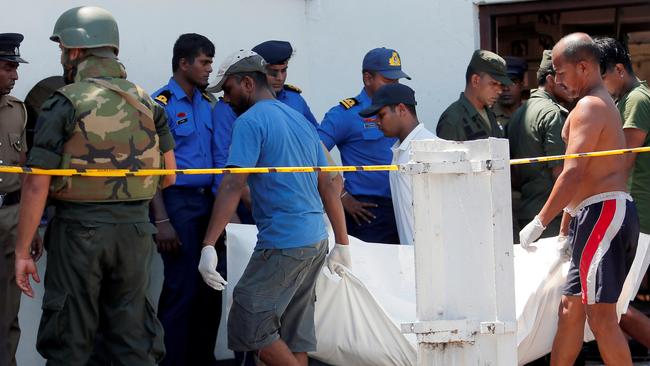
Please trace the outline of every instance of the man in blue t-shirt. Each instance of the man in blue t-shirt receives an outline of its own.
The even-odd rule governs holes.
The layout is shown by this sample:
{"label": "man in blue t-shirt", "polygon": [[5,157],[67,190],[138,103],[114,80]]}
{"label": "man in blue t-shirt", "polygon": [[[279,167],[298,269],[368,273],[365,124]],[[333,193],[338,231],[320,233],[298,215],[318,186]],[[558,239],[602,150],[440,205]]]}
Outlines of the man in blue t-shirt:
{"label": "man in blue t-shirt", "polygon": [[[266,63],[267,80],[274,91],[276,99],[299,112],[312,124],[317,128],[318,124],[307,103],[301,95],[302,91],[297,87],[285,83],[287,76],[288,63],[293,54],[293,48],[289,42],[285,41],[270,40],[256,45],[252,51],[263,57]],[[220,168],[224,167],[227,161],[231,141],[234,122],[237,117],[229,104],[220,98],[213,110],[212,115],[214,126],[213,151],[215,167]],[[250,214],[250,195],[246,193],[242,197],[242,203],[238,206],[237,214],[242,224],[255,224]],[[214,181],[214,192],[221,182],[223,175],[216,175]]]}
{"label": "man in blue t-shirt", "polygon": [[[326,259],[328,237],[323,217],[323,205],[332,224],[337,244],[327,258],[327,265],[331,271],[339,273],[343,267],[350,267],[350,257],[343,210],[339,197],[339,190],[327,173],[307,173],[229,174],[224,177],[219,187],[200,260],[199,270],[205,282],[216,290],[222,290],[226,283],[216,270],[217,258],[214,245],[237,207],[242,191],[248,182],[252,198],[252,211],[258,230],[257,245],[245,271],[234,290],[233,302],[228,321],[228,341],[230,349],[241,352],[254,351],[265,365],[307,365],[307,352],[316,351],[314,320],[314,294],[316,280]],[[208,90],[212,92],[224,91],[224,98],[239,117],[235,123],[227,167],[326,166],[327,161],[315,127],[306,121],[305,117],[275,98],[266,78],[266,61],[256,53],[242,50],[232,55],[220,66],[216,81]]]}

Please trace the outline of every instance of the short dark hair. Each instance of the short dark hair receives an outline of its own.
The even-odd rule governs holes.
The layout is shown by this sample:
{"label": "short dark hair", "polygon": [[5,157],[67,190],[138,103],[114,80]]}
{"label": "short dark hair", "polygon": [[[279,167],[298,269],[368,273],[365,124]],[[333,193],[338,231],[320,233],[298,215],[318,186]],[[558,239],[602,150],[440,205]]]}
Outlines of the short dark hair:
{"label": "short dark hair", "polygon": [[179,67],[180,59],[185,58],[191,65],[194,61],[194,59],[202,53],[209,57],[214,57],[215,51],[214,45],[207,37],[194,33],[187,33],[180,36],[175,43],[173,48],[172,69],[173,73],[177,71]]}
{"label": "short dark hair", "polygon": [[[408,111],[415,117],[417,117],[416,106],[414,105],[408,104],[404,104]],[[389,106],[392,112],[394,112],[397,105],[391,105]]]}
{"label": "short dark hair", "polygon": [[479,71],[478,73],[471,65],[467,67],[465,78],[466,85],[470,83],[471,81],[472,76],[475,74],[480,75]]}
{"label": "short dark hair", "polygon": [[618,64],[622,64],[630,74],[634,74],[631,61],[631,58],[627,49],[622,43],[613,38],[607,37],[600,37],[593,40],[601,52],[600,63],[601,74],[611,70]]}
{"label": "short dark hair", "polygon": [[550,75],[553,76],[555,75],[555,71],[551,63],[549,63],[543,67],[540,67],[537,73],[537,78],[538,86],[542,86],[546,85],[546,77]]}
{"label": "short dark hair", "polygon": [[243,78],[247,76],[253,79],[257,87],[268,87],[268,83],[266,74],[263,73],[258,71],[253,71],[255,72],[245,72],[233,74],[229,77],[231,77],[235,78],[237,82],[240,82]]}
{"label": "short dark hair", "polygon": [[593,40],[589,38],[580,38],[566,41],[566,45],[562,56],[569,62],[575,64],[582,61],[590,61],[599,64],[601,52]]}

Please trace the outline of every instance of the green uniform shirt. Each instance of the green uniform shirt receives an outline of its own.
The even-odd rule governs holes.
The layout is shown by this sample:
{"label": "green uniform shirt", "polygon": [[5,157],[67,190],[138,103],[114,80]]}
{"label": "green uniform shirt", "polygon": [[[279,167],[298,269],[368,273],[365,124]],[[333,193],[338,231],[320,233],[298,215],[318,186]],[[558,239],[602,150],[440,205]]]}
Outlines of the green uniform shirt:
{"label": "green uniform shirt", "polygon": [[[56,169],[60,167],[64,142],[70,137],[76,122],[76,112],[69,100],[61,94],[55,92],[43,105],[36,128],[33,146],[29,153],[26,166],[48,169]],[[100,203],[86,203],[55,201],[56,215],[61,218],[80,219],[108,223],[119,223],[142,222],[148,221],[148,201]],[[174,140],[169,131],[165,111],[154,102],[154,119],[159,139],[159,147],[163,153],[174,149]]]}
{"label": "green uniform shirt", "polygon": [[[533,89],[530,97],[513,115],[508,126],[508,136],[510,143],[511,158],[527,158],[552,155],[560,155],[565,153],[566,147],[561,136],[563,126],[568,115],[568,111],[556,102],[550,94],[540,89]],[[521,204],[514,216],[519,220],[530,221],[539,213],[549,196],[554,184],[554,179],[552,175],[552,167],[562,164],[561,160],[552,162],[520,165],[513,168],[513,188],[521,192]]]}
{"label": "green uniform shirt", "polygon": [[[643,146],[647,147],[650,146],[650,89],[645,81],[638,81],[638,83],[626,94],[621,97],[617,102],[617,106],[622,117],[624,129],[629,128],[634,128],[642,130],[648,134],[644,142]],[[641,153],[636,156],[635,163],[628,181],[628,187],[632,196],[635,200],[640,220],[641,232],[650,234],[650,153]]]}
{"label": "green uniform shirt", "polygon": [[492,111],[494,112],[497,122],[501,125],[505,132],[506,130],[507,132],[507,126],[512,116],[505,113],[498,103],[493,106]]}
{"label": "green uniform shirt", "polygon": [[484,108],[489,121],[485,121],[481,115],[465,96],[461,93],[459,99],[453,103],[444,111],[439,120],[436,130],[438,137],[448,140],[457,141],[464,141],[482,139],[492,137],[496,137],[500,138],[504,137],[503,130],[497,122],[494,113],[488,108]]}

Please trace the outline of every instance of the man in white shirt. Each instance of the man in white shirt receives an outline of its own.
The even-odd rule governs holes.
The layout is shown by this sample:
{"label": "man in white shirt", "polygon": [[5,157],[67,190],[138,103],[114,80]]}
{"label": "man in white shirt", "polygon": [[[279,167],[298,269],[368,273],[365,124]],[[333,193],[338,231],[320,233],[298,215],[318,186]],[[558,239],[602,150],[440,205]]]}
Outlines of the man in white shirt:
{"label": "man in white shirt", "polygon": [[[371,106],[358,114],[365,118],[376,115],[378,126],[386,137],[397,137],[398,141],[392,147],[393,156],[391,164],[405,164],[410,160],[411,150],[411,142],[418,140],[437,139],[435,134],[426,129],[417,119],[414,91],[408,86],[401,84],[389,84],[380,88],[373,96]],[[394,210],[400,241],[404,245],[413,245],[413,212],[412,181],[411,176],[397,171],[391,171],[389,177]]]}

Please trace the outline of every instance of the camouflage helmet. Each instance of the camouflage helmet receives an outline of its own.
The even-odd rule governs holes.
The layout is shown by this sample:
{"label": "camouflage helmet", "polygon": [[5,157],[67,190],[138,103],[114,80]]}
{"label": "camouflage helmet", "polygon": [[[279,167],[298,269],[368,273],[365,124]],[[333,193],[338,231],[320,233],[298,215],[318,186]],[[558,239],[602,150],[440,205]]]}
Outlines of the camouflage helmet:
{"label": "camouflage helmet", "polygon": [[58,19],[54,27],[53,33],[50,39],[55,42],[59,42],[64,48],[91,48],[110,47],[114,48],[116,55],[119,50],[119,33],[117,24],[112,14],[103,8],[92,6],[83,6],[70,9],[63,13]]}

